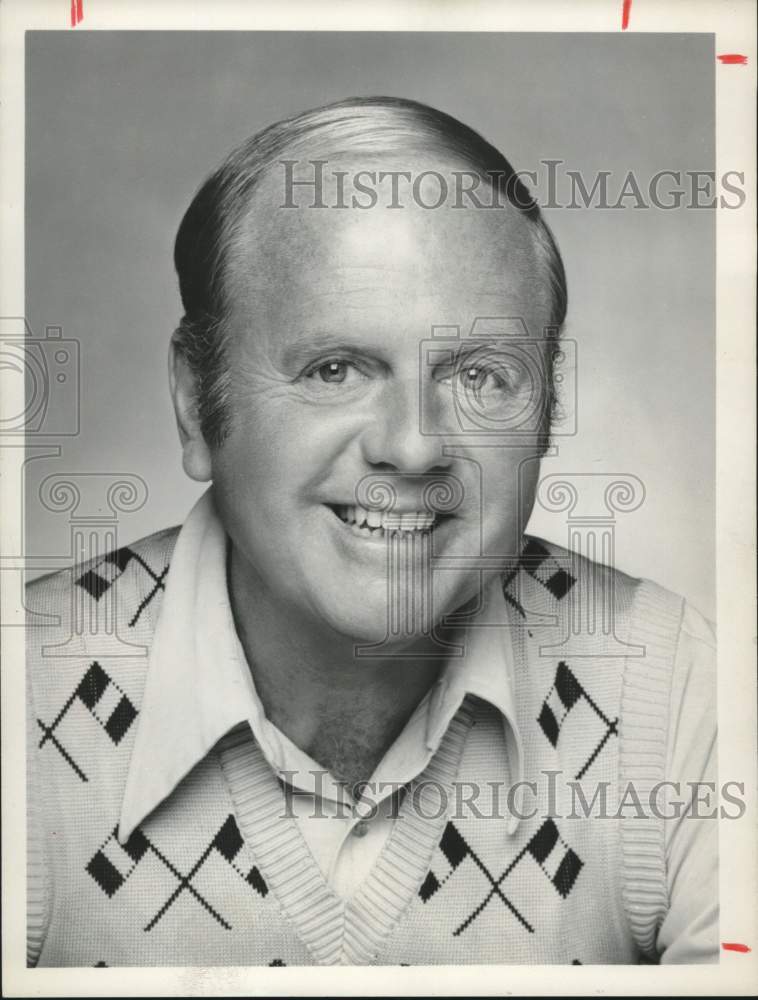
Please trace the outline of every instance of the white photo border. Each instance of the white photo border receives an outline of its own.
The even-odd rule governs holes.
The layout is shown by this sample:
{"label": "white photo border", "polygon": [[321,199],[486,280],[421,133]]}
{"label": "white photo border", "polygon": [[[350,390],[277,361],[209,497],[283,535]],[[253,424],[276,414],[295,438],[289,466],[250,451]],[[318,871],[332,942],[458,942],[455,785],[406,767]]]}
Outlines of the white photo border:
{"label": "white photo border", "polygon": [[[3,979],[6,996],[423,995],[587,995],[597,991],[613,995],[752,995],[758,986],[757,852],[755,616],[755,303],[756,241],[755,165],[756,11],[753,1],[683,0],[514,0],[508,3],[467,0],[445,3],[387,0],[359,5],[331,0],[268,3],[224,0],[204,5],[166,0],[82,0],[83,21],[72,30],[280,30],[620,32],[626,8],[629,32],[713,32],[717,54],[741,53],[748,64],[718,63],[716,74],[717,169],[744,170],[746,200],[740,211],[717,213],[717,575],[719,647],[718,695],[720,777],[744,782],[746,810],[740,821],[720,823],[720,940],[747,943],[750,953],[723,950],[718,966],[587,966],[566,971],[562,966],[487,966],[371,967],[369,980],[364,968],[25,968],[25,792],[23,628],[4,628],[2,638]],[[0,316],[24,316],[24,117],[25,99],[24,32],[70,27],[70,0],[5,0],[0,6],[0,120],[3,271],[0,276]],[[0,450],[2,533],[2,553],[22,552],[22,498],[17,489],[25,449],[3,444]],[[3,622],[16,621],[18,594],[8,586],[0,588]],[[22,412],[17,385],[7,382],[0,399],[3,414]]]}

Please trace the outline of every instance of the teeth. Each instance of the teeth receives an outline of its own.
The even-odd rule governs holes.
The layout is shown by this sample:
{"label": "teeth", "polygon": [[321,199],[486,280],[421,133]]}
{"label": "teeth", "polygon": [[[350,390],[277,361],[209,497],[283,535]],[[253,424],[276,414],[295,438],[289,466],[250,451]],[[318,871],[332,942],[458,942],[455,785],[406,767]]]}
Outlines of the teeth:
{"label": "teeth", "polygon": [[335,508],[339,517],[348,524],[353,525],[363,534],[375,534],[380,530],[411,532],[416,531],[428,531],[434,526],[436,519],[435,513],[424,511],[389,513],[373,510],[368,510],[359,506],[340,506]]}

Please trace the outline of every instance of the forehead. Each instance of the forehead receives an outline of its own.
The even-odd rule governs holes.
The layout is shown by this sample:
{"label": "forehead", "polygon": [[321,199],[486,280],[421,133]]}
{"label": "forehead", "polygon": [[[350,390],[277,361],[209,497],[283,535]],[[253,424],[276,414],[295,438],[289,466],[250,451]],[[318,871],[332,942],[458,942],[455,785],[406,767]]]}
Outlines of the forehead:
{"label": "forehead", "polygon": [[[453,185],[455,172],[467,169],[456,162],[426,157],[362,157],[328,162],[323,171],[322,203],[330,207],[312,207],[312,191],[306,189],[296,208],[286,207],[285,174],[273,168],[260,184],[240,225],[226,272],[227,303],[233,322],[254,316],[256,329],[276,332],[277,339],[306,329],[341,324],[360,325],[379,330],[401,326],[410,335],[427,336],[433,324],[459,324],[465,328],[478,316],[520,316],[535,334],[549,321],[550,289],[545,266],[536,249],[532,224],[512,206],[481,208],[466,202],[459,208],[452,196],[437,208],[422,207],[435,202],[440,190],[438,179],[426,177],[415,189],[422,197],[414,198],[414,183],[424,172],[435,171]],[[397,208],[387,207],[393,201],[388,173],[409,172],[412,178],[398,178]],[[369,198],[356,187],[362,183],[378,191],[377,205],[363,209]],[[312,168],[305,162],[297,176],[313,177]],[[489,205],[492,194],[480,198]]]}

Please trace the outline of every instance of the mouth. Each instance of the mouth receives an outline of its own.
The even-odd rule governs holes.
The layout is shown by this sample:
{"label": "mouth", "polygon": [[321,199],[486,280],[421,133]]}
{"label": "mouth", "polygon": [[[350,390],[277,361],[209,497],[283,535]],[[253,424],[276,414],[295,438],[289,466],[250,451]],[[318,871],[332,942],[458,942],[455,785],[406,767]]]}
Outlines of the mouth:
{"label": "mouth", "polygon": [[328,509],[355,535],[364,539],[380,541],[393,534],[403,537],[427,535],[438,528],[445,521],[450,519],[450,515],[440,514],[435,512],[414,510],[386,512],[366,509],[359,506],[352,506],[327,504]]}

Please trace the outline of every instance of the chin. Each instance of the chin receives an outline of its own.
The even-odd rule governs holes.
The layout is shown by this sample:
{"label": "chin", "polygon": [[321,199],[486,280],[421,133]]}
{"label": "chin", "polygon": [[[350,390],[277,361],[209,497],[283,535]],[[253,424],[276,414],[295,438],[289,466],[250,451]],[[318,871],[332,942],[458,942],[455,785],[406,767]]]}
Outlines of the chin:
{"label": "chin", "polygon": [[387,588],[383,583],[379,597],[371,601],[367,590],[362,591],[362,606],[346,616],[343,603],[339,611],[336,607],[327,609],[322,607],[321,620],[337,633],[357,645],[381,645],[387,656],[404,654],[409,656],[412,648],[419,650],[424,646],[441,651],[429,637],[444,617],[462,605],[467,597],[476,592],[476,584],[463,594],[446,594],[443,602],[440,595],[435,595],[433,616],[431,621],[427,611],[421,612],[421,607],[428,609],[428,600],[421,603],[419,595],[400,594],[394,608],[387,608]]}
{"label": "chin", "polygon": [[325,614],[322,619],[336,634],[358,645],[383,643],[389,637],[389,626],[388,615],[382,611],[378,610],[373,613],[347,617],[343,614]]}
{"label": "chin", "polygon": [[[416,643],[424,634],[424,622],[419,615],[414,621],[401,612],[390,615],[387,605],[387,597],[386,586],[383,586],[379,599],[371,600],[369,594],[364,590],[361,594],[361,606],[346,613],[344,602],[328,607],[322,605],[319,611],[319,620],[337,635],[358,645],[386,643],[388,649],[399,649],[406,645]],[[351,597],[350,602],[355,603],[357,598]]]}

